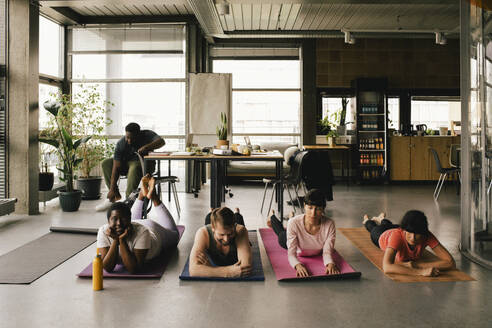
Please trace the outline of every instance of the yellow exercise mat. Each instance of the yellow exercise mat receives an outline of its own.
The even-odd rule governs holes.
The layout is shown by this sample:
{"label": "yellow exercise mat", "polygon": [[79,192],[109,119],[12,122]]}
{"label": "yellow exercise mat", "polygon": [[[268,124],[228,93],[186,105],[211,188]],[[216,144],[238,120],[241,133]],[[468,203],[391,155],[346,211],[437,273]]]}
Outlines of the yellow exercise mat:
{"label": "yellow exercise mat", "polygon": [[[337,229],[359,249],[365,257],[369,259],[378,269],[382,271],[382,261],[384,252],[374,245],[370,238],[370,233],[363,227],[358,228],[339,228]],[[458,269],[454,269],[456,270],[444,271],[437,277],[431,277],[417,276],[398,274],[385,274],[391,279],[398,282],[432,282],[439,281],[444,282],[467,281],[472,281],[476,280]],[[423,257],[423,261],[426,261],[437,258],[434,254],[426,250]]]}

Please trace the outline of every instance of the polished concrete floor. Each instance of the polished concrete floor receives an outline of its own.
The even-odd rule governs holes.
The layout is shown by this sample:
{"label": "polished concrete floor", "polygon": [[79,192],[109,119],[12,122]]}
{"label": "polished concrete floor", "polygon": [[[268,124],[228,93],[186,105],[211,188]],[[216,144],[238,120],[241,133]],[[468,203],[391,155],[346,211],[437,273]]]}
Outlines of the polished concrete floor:
{"label": "polished concrete floor", "polygon": [[[452,188],[445,189],[437,204],[432,199],[433,186],[346,186],[341,184],[335,187],[334,201],[328,203],[327,214],[334,219],[338,227],[360,227],[362,213],[374,215],[384,210],[390,217],[399,220],[405,211],[413,208],[423,210],[430,220],[430,228],[455,257],[458,267],[475,278],[473,282],[396,283],[386,277],[363,256],[340,232],[337,237],[336,248],[362,275],[361,280],[291,283],[277,283],[262,245],[261,254],[266,278],[265,282],[181,282],[178,277],[192,246],[195,231],[202,223],[208,208],[208,190],[206,186],[197,199],[188,194],[179,194],[183,210],[179,222],[187,227],[177,252],[161,280],[104,280],[104,291],[93,292],[90,280],[78,279],[75,275],[91,261],[95,253],[94,244],[29,285],[0,285],[0,327],[261,327],[490,327],[492,320],[492,272],[465,259],[458,251],[460,225],[459,214],[459,199]],[[7,252],[47,233],[50,225],[86,227],[97,227],[105,223],[105,215],[93,211],[96,201],[85,201],[77,213],[61,213],[56,199],[47,204],[41,215],[29,216],[10,215],[0,218],[0,255]],[[235,197],[227,199],[226,204],[231,207],[240,207],[249,229],[265,227],[265,218],[259,214],[263,185],[232,186]],[[174,214],[174,205],[169,206]]]}

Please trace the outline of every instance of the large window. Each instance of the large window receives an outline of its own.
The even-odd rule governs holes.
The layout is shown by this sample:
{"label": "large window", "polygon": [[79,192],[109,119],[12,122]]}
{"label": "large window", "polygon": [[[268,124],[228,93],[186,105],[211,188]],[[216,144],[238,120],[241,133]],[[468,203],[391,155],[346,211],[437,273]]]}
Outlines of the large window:
{"label": "large window", "polygon": [[[43,108],[43,103],[51,98],[52,94],[61,93],[63,79],[64,77],[64,30],[62,26],[44,17],[39,16],[39,91],[38,97],[39,109],[39,131],[46,128],[50,118],[50,114]],[[56,182],[58,182],[59,172],[56,168],[58,161],[54,147],[41,143],[39,145],[39,159],[40,171],[46,168],[51,172],[55,172]]]}
{"label": "large window", "polygon": [[39,70],[40,74],[61,78],[63,77],[63,27],[56,23],[41,16],[39,18]]}
{"label": "large window", "polygon": [[118,137],[123,135],[125,125],[131,122],[136,122],[144,129],[150,129],[167,139],[179,139],[184,146],[186,102],[186,76],[185,29],[184,25],[152,25],[127,28],[71,28],[72,47],[70,50],[72,91],[76,93],[80,83],[96,84],[104,99],[116,105],[106,114],[114,123],[105,131],[109,136]]}
{"label": "large window", "polygon": [[[171,150],[184,149],[186,129],[186,95],[187,85],[186,62],[186,33],[184,25],[167,25],[154,24],[150,25],[137,25],[129,27],[103,26],[83,28],[75,27],[69,30],[70,47],[68,51],[70,66],[70,79],[73,94],[77,92],[83,84],[96,85],[103,99],[114,104],[105,114],[113,122],[105,131],[111,142],[115,142],[124,135],[124,127],[131,122],[136,122],[144,129],[150,129],[163,137],[167,143],[162,149]],[[181,177],[182,184],[177,188],[184,189],[184,162],[173,161],[173,174]],[[163,165],[162,170],[168,170]]]}
{"label": "large window", "polygon": [[437,130],[441,127],[446,127],[449,129],[451,126],[451,121],[461,121],[461,105],[459,100],[425,100],[421,98],[417,98],[411,100],[411,124],[415,126],[418,124],[426,124],[428,129]]}
{"label": "large window", "polygon": [[399,97],[388,97],[388,128],[391,129],[399,130],[400,128],[400,101]]}
{"label": "large window", "polygon": [[253,143],[276,141],[298,143],[300,134],[300,61],[295,59],[289,60],[227,59],[214,59],[213,64],[213,73],[232,73],[233,82],[232,129],[233,143],[243,143],[244,136],[249,136]]}

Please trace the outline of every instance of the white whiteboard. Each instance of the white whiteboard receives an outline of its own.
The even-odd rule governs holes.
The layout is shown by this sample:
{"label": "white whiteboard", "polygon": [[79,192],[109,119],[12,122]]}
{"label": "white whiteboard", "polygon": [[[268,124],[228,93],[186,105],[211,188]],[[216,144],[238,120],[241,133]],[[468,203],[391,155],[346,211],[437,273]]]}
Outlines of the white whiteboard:
{"label": "white whiteboard", "polygon": [[220,123],[220,112],[226,113],[228,121],[228,130],[230,135],[231,116],[232,80],[232,74],[228,73],[190,73],[189,108],[189,133],[200,135],[216,135],[216,128]]}

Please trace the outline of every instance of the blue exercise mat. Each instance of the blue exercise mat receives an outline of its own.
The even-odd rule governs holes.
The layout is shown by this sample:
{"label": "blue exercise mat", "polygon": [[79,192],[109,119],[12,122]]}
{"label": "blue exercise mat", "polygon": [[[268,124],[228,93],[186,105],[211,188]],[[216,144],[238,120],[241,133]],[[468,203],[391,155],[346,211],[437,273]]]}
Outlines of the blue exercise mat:
{"label": "blue exercise mat", "polygon": [[182,280],[214,281],[264,281],[265,279],[261,261],[260,252],[258,245],[258,241],[256,233],[256,230],[250,231],[248,233],[250,242],[252,246],[252,272],[250,276],[246,277],[233,278],[213,277],[202,277],[190,276],[189,271],[189,256],[181,274],[179,277]]}

